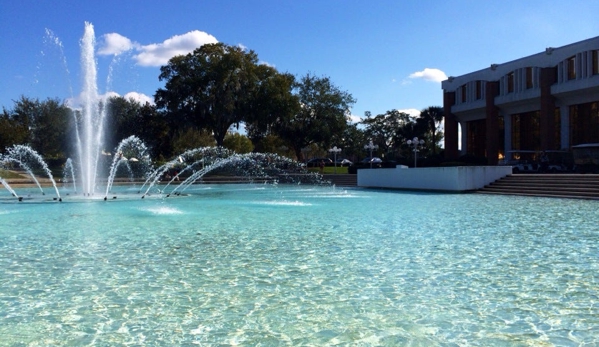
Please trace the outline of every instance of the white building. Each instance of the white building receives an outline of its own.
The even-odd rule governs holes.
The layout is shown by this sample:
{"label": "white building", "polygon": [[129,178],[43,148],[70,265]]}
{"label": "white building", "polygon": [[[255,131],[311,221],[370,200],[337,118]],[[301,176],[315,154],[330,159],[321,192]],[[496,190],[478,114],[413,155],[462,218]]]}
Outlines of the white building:
{"label": "white building", "polygon": [[[494,165],[510,150],[550,150],[569,149],[574,145],[585,143],[599,143],[599,36],[558,48],[548,48],[543,52],[505,63],[493,64],[488,68],[460,76],[450,77],[442,83],[444,98],[445,128],[445,155],[449,161],[466,154],[487,158],[488,163]],[[458,129],[458,123],[462,130],[460,139]]]}

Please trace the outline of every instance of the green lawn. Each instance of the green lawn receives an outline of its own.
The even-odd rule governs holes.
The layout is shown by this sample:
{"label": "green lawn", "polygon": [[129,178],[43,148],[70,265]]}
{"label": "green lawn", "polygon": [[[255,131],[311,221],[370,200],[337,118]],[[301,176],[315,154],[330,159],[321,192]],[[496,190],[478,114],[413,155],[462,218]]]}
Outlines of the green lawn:
{"label": "green lawn", "polygon": [[[347,166],[343,167],[338,166],[336,169],[336,173],[339,174],[348,174],[348,168]],[[331,166],[327,166],[325,167],[324,168],[324,174],[334,174],[335,172],[335,167]],[[320,169],[318,168],[308,168],[309,171],[314,172],[320,173]]]}
{"label": "green lawn", "polygon": [[7,179],[18,178],[22,178],[22,176],[17,173],[7,170],[0,169],[0,178]]}

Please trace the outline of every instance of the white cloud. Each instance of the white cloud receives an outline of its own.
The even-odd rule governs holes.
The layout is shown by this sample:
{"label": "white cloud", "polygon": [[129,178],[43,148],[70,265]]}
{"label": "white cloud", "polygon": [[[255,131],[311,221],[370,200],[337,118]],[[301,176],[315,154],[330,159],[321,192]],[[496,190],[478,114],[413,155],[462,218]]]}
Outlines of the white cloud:
{"label": "white cloud", "polygon": [[120,96],[117,92],[113,91],[109,91],[104,94],[98,96],[102,99],[107,100],[110,98],[116,97],[120,97]]}
{"label": "white cloud", "polygon": [[160,43],[145,45],[132,41],[128,38],[117,33],[110,33],[102,36],[101,43],[97,53],[100,55],[118,55],[124,52],[132,50],[140,53],[133,55],[134,60],[141,66],[159,66],[166,65],[169,59],[177,55],[184,55],[189,53],[207,43],[217,43],[218,41],[215,37],[207,33],[195,30],[182,35],[176,35]]}
{"label": "white cloud", "polygon": [[154,102],[153,98],[146,95],[142,93],[134,92],[130,92],[126,94],[125,93],[124,98],[127,99],[132,100],[137,102],[142,105],[144,105],[147,103],[152,104],[153,106]]}
{"label": "white cloud", "polygon": [[139,45],[133,42],[129,39],[117,33],[110,33],[102,36],[102,42],[99,49],[97,53],[100,55],[117,55],[123,52],[128,51]]}
{"label": "white cloud", "polygon": [[415,109],[411,108],[413,109],[399,109],[398,111],[401,113],[405,113],[413,117],[419,117],[421,112],[420,110]]}
{"label": "white cloud", "polygon": [[[128,100],[134,101],[142,105],[149,103],[153,105],[155,104],[153,98],[142,93],[134,92],[129,92],[122,97]],[[81,109],[83,100],[85,99],[85,93],[81,92],[78,96],[66,100],[67,106],[73,109]],[[97,95],[98,101],[103,100],[107,100],[113,97],[121,97],[121,95],[114,91],[109,91],[104,94]]]}
{"label": "white cloud", "polygon": [[212,43],[217,43],[218,41],[214,36],[197,30],[195,30],[182,35],[176,35],[168,39],[161,43],[142,46],[137,48],[141,53],[134,56],[134,58],[140,66],[159,66],[167,64],[169,59],[177,55],[184,55],[191,52],[205,44]]}
{"label": "white cloud", "polygon": [[427,81],[440,82],[441,82],[447,79],[447,78],[446,74],[442,71],[438,69],[430,68],[425,68],[424,70],[412,73],[409,77],[409,78],[414,79],[422,79]]}
{"label": "white cloud", "polygon": [[349,117],[349,119],[350,123],[355,124],[361,122],[363,119],[364,118],[357,115],[351,114]]}

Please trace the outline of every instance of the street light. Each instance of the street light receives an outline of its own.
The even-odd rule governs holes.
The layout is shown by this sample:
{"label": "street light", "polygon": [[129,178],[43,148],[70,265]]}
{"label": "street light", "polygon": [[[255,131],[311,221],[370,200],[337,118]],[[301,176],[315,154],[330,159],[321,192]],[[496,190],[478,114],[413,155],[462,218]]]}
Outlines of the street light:
{"label": "street light", "polygon": [[407,140],[407,144],[410,146],[413,146],[414,158],[414,166],[416,169],[417,165],[417,158],[419,149],[418,148],[419,146],[423,146],[425,142],[425,141],[421,139],[419,141],[418,137],[415,137],[411,140]]}
{"label": "street light", "polygon": [[335,146],[333,148],[329,149],[329,152],[332,152],[334,155],[334,172],[336,175],[336,159],[337,153],[339,153],[342,149]]}
{"label": "street light", "polygon": [[364,145],[364,149],[370,151],[370,168],[372,168],[372,160],[373,162],[372,154],[373,150],[378,149],[378,145],[373,144],[373,142],[371,139],[370,142],[368,144]]}

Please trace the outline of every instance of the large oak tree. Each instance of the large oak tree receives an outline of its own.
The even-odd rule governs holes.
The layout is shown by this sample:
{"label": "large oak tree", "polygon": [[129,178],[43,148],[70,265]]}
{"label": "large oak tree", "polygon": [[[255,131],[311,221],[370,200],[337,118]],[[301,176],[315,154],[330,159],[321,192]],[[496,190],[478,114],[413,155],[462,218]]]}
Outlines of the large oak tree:
{"label": "large oak tree", "polygon": [[343,133],[348,124],[351,106],[355,103],[355,99],[347,92],[341,90],[332,83],[328,77],[317,77],[311,74],[307,74],[296,84],[295,93],[299,101],[298,109],[292,117],[284,120],[276,125],[276,132],[294,151],[298,159],[303,160],[303,154],[301,149],[313,144],[317,144],[323,148],[327,148],[335,135]]}
{"label": "large oak tree", "polygon": [[[182,124],[208,130],[214,135],[217,145],[222,146],[225,136],[232,125],[243,122],[257,86],[257,80],[256,69],[258,65],[257,55],[252,51],[246,51],[239,47],[218,43],[214,44],[206,44],[188,54],[171,58],[166,66],[161,67],[160,80],[166,82],[165,88],[156,91],[155,100],[158,107],[166,109],[170,116],[179,118],[177,124]],[[180,131],[184,129],[175,129]]]}

